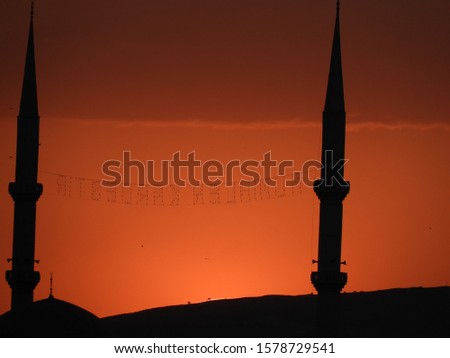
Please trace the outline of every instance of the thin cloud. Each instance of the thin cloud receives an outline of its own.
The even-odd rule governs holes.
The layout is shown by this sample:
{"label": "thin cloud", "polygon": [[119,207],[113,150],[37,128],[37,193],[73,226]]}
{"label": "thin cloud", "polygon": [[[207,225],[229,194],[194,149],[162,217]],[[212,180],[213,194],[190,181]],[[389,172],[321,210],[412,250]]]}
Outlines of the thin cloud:
{"label": "thin cloud", "polygon": [[348,131],[357,132],[367,130],[374,131],[374,130],[397,131],[405,130],[428,131],[439,130],[450,131],[450,124],[439,122],[424,124],[426,123],[395,122],[391,123],[368,121],[369,122],[353,123],[347,125]]}
{"label": "thin cloud", "polygon": [[233,130],[235,129],[250,130],[260,129],[261,130],[315,128],[320,127],[320,122],[292,120],[276,121],[259,121],[255,120],[247,121],[228,121],[222,120],[218,121],[200,120],[191,119],[187,120],[159,120],[137,119],[130,120],[120,119],[80,119],[68,118],[64,120],[71,122],[75,122],[84,126],[103,126],[119,128],[143,127],[158,128],[201,128],[210,129]]}
{"label": "thin cloud", "polygon": [[[238,129],[245,130],[307,129],[318,129],[321,125],[321,120],[301,120],[297,119],[274,121],[261,120],[241,121],[227,121],[223,120],[219,121],[213,120],[197,120],[193,119],[187,120],[159,120],[137,119],[128,120],[122,119],[82,119],[66,118],[65,121],[74,122],[84,126],[102,126],[118,128],[144,127],[151,128],[200,128],[209,129],[232,130]],[[407,130],[428,131],[441,130],[450,131],[450,124],[442,122],[432,122],[428,123],[418,122],[410,122],[398,120],[387,123],[382,121],[359,121],[357,122],[347,121],[347,129],[349,132],[372,131],[378,130],[393,131]],[[62,121],[59,117],[58,121]]]}

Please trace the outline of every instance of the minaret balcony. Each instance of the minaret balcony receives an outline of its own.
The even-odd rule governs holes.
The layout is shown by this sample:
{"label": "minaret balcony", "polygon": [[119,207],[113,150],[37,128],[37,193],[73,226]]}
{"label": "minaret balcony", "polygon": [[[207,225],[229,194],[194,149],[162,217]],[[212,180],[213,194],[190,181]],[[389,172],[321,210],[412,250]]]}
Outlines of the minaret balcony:
{"label": "minaret balcony", "polygon": [[16,202],[37,202],[41,195],[43,191],[43,185],[40,183],[32,183],[34,184],[13,182],[9,184],[9,192],[15,203]]}
{"label": "minaret balcony", "polygon": [[343,288],[347,282],[347,273],[341,272],[311,272],[311,281],[319,294],[322,293],[340,293]]}
{"label": "minaret balcony", "polygon": [[324,179],[319,179],[314,182],[314,191],[320,200],[323,201],[334,202],[341,203],[345,198],[348,194],[350,190],[350,182],[345,180],[343,184],[333,180],[332,185],[327,185]]}
{"label": "minaret balcony", "polygon": [[7,270],[5,276],[7,281],[11,289],[19,289],[17,290],[26,289],[34,289],[40,281],[40,274],[38,271],[24,272],[14,272],[11,270]]}

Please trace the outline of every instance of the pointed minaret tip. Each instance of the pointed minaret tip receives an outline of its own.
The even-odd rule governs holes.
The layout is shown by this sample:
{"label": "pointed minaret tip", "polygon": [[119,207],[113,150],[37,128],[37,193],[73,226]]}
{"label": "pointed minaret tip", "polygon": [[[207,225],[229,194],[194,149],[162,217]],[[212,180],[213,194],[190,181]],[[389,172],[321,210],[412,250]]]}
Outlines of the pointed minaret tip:
{"label": "pointed minaret tip", "polygon": [[325,110],[335,112],[345,112],[344,95],[343,83],[341,55],[340,32],[340,24],[339,17],[340,1],[338,0],[337,3],[336,17],[332,48],[330,67],[325,105]]}
{"label": "pointed minaret tip", "polygon": [[33,29],[34,9],[34,0],[31,4],[30,20],[28,40],[23,83],[22,90],[22,94],[20,106],[19,116],[28,117],[38,117],[37,91],[36,86],[35,55],[34,57],[34,33]]}

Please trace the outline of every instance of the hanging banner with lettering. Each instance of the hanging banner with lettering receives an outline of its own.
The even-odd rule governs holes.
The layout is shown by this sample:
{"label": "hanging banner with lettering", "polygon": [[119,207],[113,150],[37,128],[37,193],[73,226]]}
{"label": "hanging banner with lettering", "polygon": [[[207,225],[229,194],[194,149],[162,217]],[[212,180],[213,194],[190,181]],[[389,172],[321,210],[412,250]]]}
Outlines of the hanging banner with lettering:
{"label": "hanging banner with lettering", "polygon": [[113,204],[155,206],[206,205],[240,204],[263,200],[277,199],[301,195],[302,190],[300,185],[290,187],[285,185],[286,177],[276,178],[276,186],[269,186],[263,181],[251,186],[241,186],[239,182],[234,182],[230,184],[211,187],[203,184],[196,186],[188,186],[182,187],[172,184],[163,187],[143,186],[134,185],[126,186],[106,187],[101,185],[101,181],[86,178],[41,171],[45,178],[45,192],[51,194],[69,198],[104,202]]}

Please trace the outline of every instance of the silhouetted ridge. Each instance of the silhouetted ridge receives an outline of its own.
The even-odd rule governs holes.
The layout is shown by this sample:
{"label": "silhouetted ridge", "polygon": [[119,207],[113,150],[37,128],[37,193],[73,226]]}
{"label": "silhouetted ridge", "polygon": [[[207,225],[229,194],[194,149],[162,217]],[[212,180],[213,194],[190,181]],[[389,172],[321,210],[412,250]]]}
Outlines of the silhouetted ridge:
{"label": "silhouetted ridge", "polygon": [[[151,309],[139,312],[108,317],[102,319],[115,337],[218,337],[316,337],[316,313],[315,306],[318,295],[305,295],[303,296],[270,296],[214,301],[196,304]],[[343,337],[450,337],[450,304],[450,287],[439,288],[420,288],[398,289],[370,292],[346,293],[341,294],[341,324],[339,333]]]}

